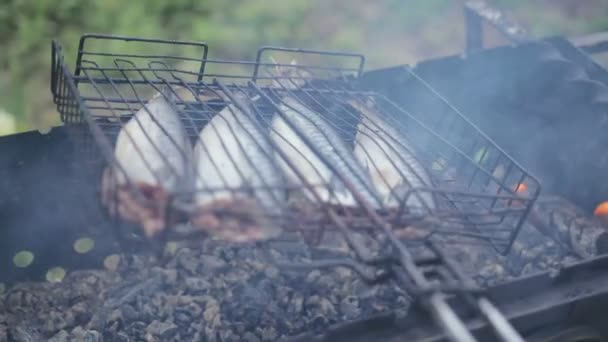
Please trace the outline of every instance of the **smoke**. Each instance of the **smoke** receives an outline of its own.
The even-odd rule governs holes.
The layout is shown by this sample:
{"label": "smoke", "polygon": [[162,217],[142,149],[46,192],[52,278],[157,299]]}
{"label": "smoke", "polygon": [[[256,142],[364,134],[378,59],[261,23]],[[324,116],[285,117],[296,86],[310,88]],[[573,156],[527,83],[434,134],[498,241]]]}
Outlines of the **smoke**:
{"label": "smoke", "polygon": [[[590,80],[590,75],[575,62],[568,60],[554,47],[537,42],[515,47],[503,47],[478,52],[465,59],[450,57],[427,61],[416,66],[415,71],[433,86],[519,163],[541,181],[544,193],[564,196],[591,212],[596,204],[608,198],[608,189],[602,180],[608,165],[603,157],[608,142],[603,125],[606,114],[603,109],[608,107],[596,100],[596,93],[608,91],[605,85]],[[562,50],[567,42],[559,40]]]}

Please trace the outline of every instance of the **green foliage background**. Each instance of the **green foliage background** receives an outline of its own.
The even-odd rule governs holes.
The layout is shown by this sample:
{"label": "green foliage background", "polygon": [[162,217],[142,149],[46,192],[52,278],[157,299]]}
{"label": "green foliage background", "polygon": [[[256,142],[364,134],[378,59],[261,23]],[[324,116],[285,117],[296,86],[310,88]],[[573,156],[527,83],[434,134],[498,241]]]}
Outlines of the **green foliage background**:
{"label": "green foliage background", "polygon": [[[414,62],[423,58],[458,53],[463,47],[462,0],[308,0],[130,0],[1,0],[0,5],[0,110],[10,113],[15,119],[16,127],[9,130],[0,128],[0,135],[60,124],[50,97],[50,40],[57,38],[64,45],[68,66],[73,67],[79,37],[84,33],[106,33],[137,36],[206,41],[211,45],[211,58],[252,59],[256,48],[266,44],[326,49],[339,49],[365,53],[368,58],[368,67]],[[608,29],[608,0],[496,0],[492,2],[514,16],[537,36],[557,34],[578,34]],[[489,36],[490,41],[496,40],[495,36]]]}

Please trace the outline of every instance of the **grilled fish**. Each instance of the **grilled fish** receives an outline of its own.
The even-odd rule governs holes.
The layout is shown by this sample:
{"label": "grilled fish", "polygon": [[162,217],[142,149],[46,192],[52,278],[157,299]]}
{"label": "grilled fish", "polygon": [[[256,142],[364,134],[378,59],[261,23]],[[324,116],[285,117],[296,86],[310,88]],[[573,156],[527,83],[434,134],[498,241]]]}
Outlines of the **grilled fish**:
{"label": "grilled fish", "polygon": [[[190,160],[192,148],[175,106],[175,100],[190,93],[188,89],[181,87],[163,87],[160,92],[154,95],[124,126],[119,133],[116,141],[114,153],[115,163],[104,170],[102,177],[102,202],[108,209],[111,216],[119,215],[123,219],[139,224],[149,238],[165,228],[165,215],[169,194],[186,190],[191,186],[192,166]],[[128,181],[143,195],[143,200],[129,190]]]}
{"label": "grilled fish", "polygon": [[[392,125],[387,122],[374,107],[373,99],[368,97],[365,104],[360,100],[348,100],[349,104],[362,114],[356,135],[354,153],[357,158],[371,174],[374,186],[380,195],[384,206],[388,208],[399,207],[407,193],[411,189],[417,187],[427,187],[431,185],[430,176],[414,155],[407,139]],[[405,204],[409,207],[414,207],[435,209],[436,205],[432,194],[419,192],[410,194]]]}
{"label": "grilled fish", "polygon": [[[323,159],[332,164],[336,169],[373,208],[378,208],[380,204],[378,196],[373,190],[372,180],[355,158],[352,152],[334,129],[322,118],[320,114],[312,110],[290,95],[285,95],[281,100],[279,108],[286,118],[277,112],[272,118],[270,136],[276,145],[303,176],[305,180],[301,180],[282,157],[277,158],[282,169],[291,183],[298,186],[304,185],[303,181],[312,186],[314,193],[308,189],[304,190],[304,194],[307,198],[316,202],[315,193],[322,202],[347,206],[356,206],[356,201],[340,178],[324,163]],[[273,86],[288,90],[294,90],[303,85],[305,79],[310,77],[303,72],[292,66],[288,71],[277,66],[277,74],[281,77]],[[305,140],[310,140],[311,146],[307,144]],[[297,64],[292,60],[291,65]],[[298,131],[305,139],[299,136]],[[294,125],[295,131],[290,124]]]}
{"label": "grilled fish", "polygon": [[239,94],[234,96],[246,112],[241,111],[235,103],[231,103],[218,113],[201,131],[194,149],[194,161],[196,174],[195,185],[197,192],[195,196],[196,211],[191,220],[194,226],[222,239],[237,242],[246,242],[269,239],[278,236],[281,231],[276,219],[281,213],[281,206],[285,200],[284,180],[276,164],[268,137],[254,117],[243,94]]}

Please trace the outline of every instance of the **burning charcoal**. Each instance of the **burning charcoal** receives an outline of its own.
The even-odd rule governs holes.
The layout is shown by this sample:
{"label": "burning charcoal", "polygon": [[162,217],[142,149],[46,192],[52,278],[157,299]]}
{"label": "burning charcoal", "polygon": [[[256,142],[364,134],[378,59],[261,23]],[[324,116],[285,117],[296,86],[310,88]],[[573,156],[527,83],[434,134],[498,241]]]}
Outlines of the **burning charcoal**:
{"label": "burning charcoal", "polygon": [[566,248],[577,254],[580,258],[587,258],[608,252],[608,233],[606,225],[599,219],[587,214],[581,209],[566,199],[555,196],[543,196],[538,199],[532,211],[529,216],[529,220],[534,227]]}

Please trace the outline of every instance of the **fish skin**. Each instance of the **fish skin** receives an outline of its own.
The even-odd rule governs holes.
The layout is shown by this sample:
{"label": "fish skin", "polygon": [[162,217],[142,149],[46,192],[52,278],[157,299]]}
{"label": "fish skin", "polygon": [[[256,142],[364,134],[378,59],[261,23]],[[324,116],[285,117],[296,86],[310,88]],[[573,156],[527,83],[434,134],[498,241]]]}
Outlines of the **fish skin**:
{"label": "fish skin", "polygon": [[[298,129],[305,136],[311,140],[317,151],[328,160],[353,184],[354,188],[374,209],[378,209],[380,205],[378,196],[373,191],[373,186],[369,176],[357,161],[352,152],[334,129],[317,113],[290,96],[283,96],[279,108]],[[316,194],[322,202],[332,204],[349,207],[357,207],[357,202],[351,192],[347,190],[344,184],[291,127],[280,114],[275,113],[271,121],[270,137],[291,162],[305,178],[305,182],[313,187],[313,193],[308,188],[303,191],[304,196],[314,203],[317,201]],[[272,86],[277,89],[292,91],[304,86],[307,80],[312,78],[311,72],[297,67],[296,59],[291,59],[289,66],[276,65]],[[296,186],[303,186],[302,181],[289,166],[281,156],[277,156],[278,162],[290,182]],[[298,194],[293,194],[292,198],[298,198]],[[278,64],[275,60],[271,57],[273,63]]]}
{"label": "fish skin", "polygon": [[[334,129],[317,113],[311,110],[292,97],[283,97],[279,108],[304,136],[310,140],[315,150],[335,167],[346,179],[350,181],[356,191],[374,208],[379,208],[379,199],[373,191],[373,186],[369,176],[355,158],[352,152]],[[331,170],[297,134],[289,125],[281,115],[277,113],[272,119],[270,136],[277,146],[303,175],[307,183],[315,186],[313,191],[318,195],[323,202],[347,206],[356,206],[356,201],[341,180]],[[283,159],[279,157],[279,164],[291,182],[301,186],[301,181]],[[315,201],[314,194],[305,189],[305,194],[310,200]],[[332,197],[332,190],[336,193]]]}
{"label": "fish skin", "polygon": [[[395,127],[389,124],[373,106],[372,98],[368,98],[368,103],[364,105],[361,100],[348,100],[349,104],[362,114],[355,140],[354,154],[362,165],[369,170],[375,186],[382,198],[383,204],[386,208],[392,208],[399,207],[401,201],[399,196],[404,196],[412,187],[429,187],[432,183],[429,175],[413,154],[410,143]],[[433,194],[421,192],[418,197],[412,192],[405,204],[406,206],[424,208],[423,203],[431,210],[437,208]]]}
{"label": "fish skin", "polygon": [[[175,94],[167,88],[162,89],[164,97],[160,91],[143,107],[136,114],[121,130],[116,141],[115,154],[116,161],[123,167],[128,178],[142,183],[159,185],[170,192],[187,190],[191,186],[192,174],[190,159],[192,148],[184,127],[180,119],[175,106],[170,102],[175,100]],[[126,184],[126,178],[119,170],[116,174],[118,184]],[[178,93],[190,92],[185,88],[177,87],[173,90]],[[158,147],[158,151],[154,148],[154,144]],[[159,123],[155,123],[151,116]],[[163,127],[164,131],[160,128],[158,124]],[[141,122],[141,128],[137,121]],[[149,167],[145,166],[148,161]],[[138,152],[137,147],[142,153]],[[158,181],[155,174],[159,177]],[[168,102],[165,96],[169,98]],[[165,160],[169,161],[170,165]]]}
{"label": "fish skin", "polygon": [[[190,160],[192,148],[174,102],[178,95],[188,93],[187,89],[180,87],[162,87],[120,130],[115,144],[114,155],[116,163],[106,168],[103,173],[101,186],[102,204],[108,209],[111,216],[119,215],[122,219],[140,224],[146,236],[151,237],[164,229],[166,224],[165,215],[169,194],[185,190],[191,186],[192,168]],[[128,188],[127,179],[144,195],[145,203],[135,197]]]}
{"label": "fish skin", "polygon": [[[215,115],[201,131],[194,148],[195,182],[196,193],[194,198],[197,209],[192,221],[193,225],[223,239],[235,242],[245,242],[263,240],[275,237],[280,234],[280,228],[271,216],[281,216],[281,207],[286,197],[284,180],[275,160],[271,145],[267,135],[256,121],[251,112],[243,113],[235,104],[231,103]],[[227,210],[234,214],[240,214],[244,219],[230,218],[222,220],[209,212],[213,210]],[[244,186],[259,187],[271,187],[268,189],[240,190],[230,191]],[[247,100],[240,94],[234,95],[243,106],[247,106]]]}

